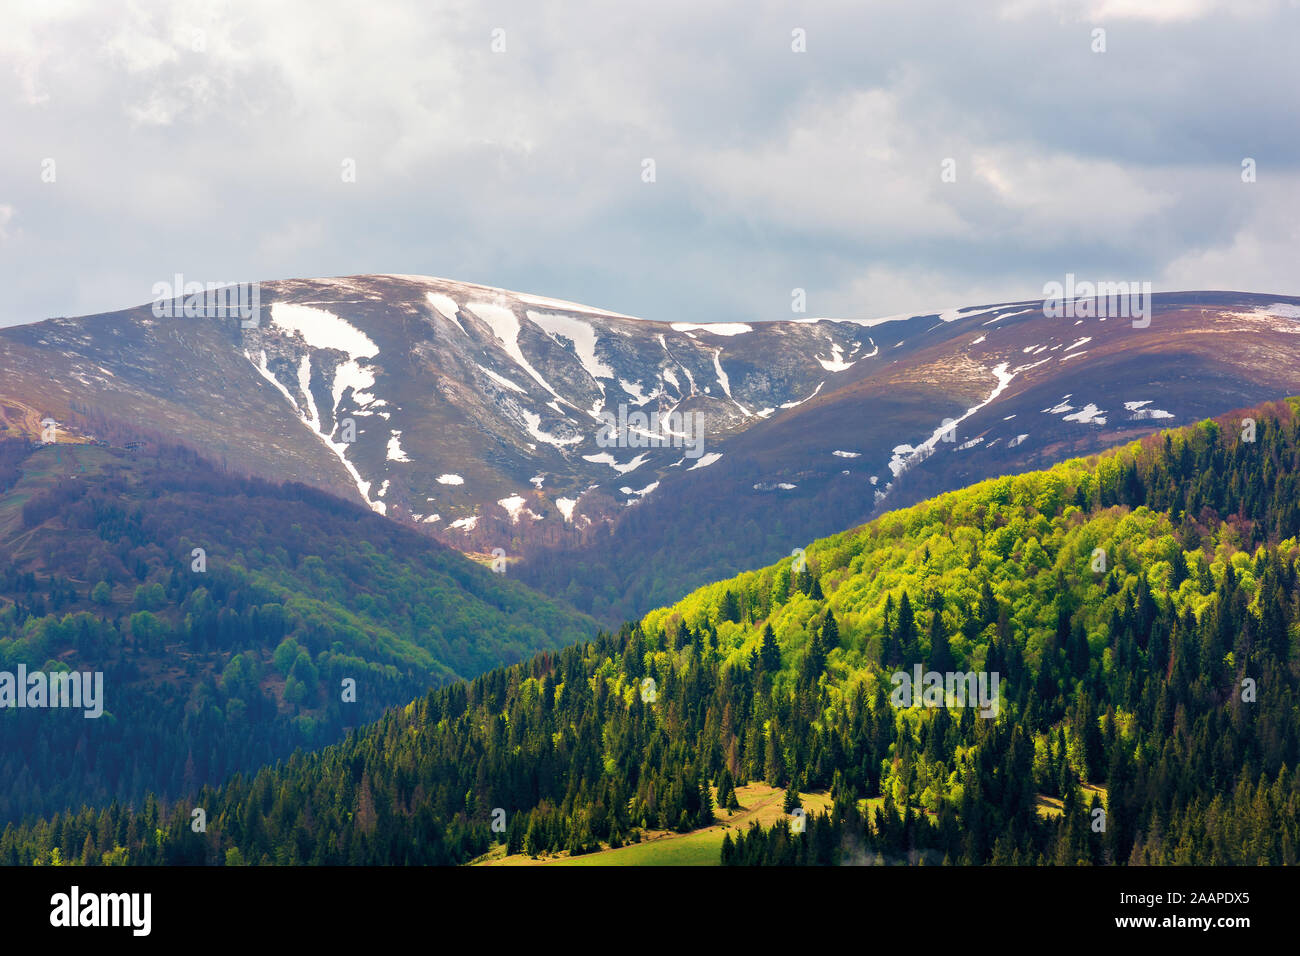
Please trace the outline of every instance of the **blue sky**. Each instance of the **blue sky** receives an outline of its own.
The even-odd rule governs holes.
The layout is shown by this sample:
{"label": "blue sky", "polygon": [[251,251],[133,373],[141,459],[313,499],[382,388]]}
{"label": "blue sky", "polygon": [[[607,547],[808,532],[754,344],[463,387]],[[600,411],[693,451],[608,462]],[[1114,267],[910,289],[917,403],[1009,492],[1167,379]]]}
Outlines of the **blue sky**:
{"label": "blue sky", "polygon": [[[1088,279],[1151,281],[1157,291],[1210,288],[1299,294],[1294,255],[1300,233],[1300,59],[1293,54],[1300,12],[1296,2],[1145,0],[836,3],[658,2],[649,7],[577,2],[135,3],[7,0],[0,40],[0,325],[116,309],[149,301],[153,285],[177,273],[202,282],[386,272],[435,275],[564,298],[652,319],[704,322],[790,318],[792,289],[806,289],[808,316],[867,317],[1033,297],[1069,272]],[[1242,182],[1245,159],[1254,160],[1257,181]]]}

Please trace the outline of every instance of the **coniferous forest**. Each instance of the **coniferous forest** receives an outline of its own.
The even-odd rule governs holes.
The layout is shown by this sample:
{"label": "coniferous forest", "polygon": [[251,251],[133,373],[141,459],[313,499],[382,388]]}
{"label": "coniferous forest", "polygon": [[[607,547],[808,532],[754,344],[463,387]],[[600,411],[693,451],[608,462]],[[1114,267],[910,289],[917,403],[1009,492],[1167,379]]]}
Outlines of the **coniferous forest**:
{"label": "coniferous forest", "polygon": [[[728,864],[942,863],[963,864],[1293,864],[1300,852],[1300,670],[1296,658],[1300,604],[1300,399],[1238,415],[1159,434],[1109,453],[952,492],[810,545],[797,568],[791,560],[708,586],[619,630],[431,691],[329,746],[176,798],[118,801],[9,824],[0,836],[0,864],[448,864],[469,862],[502,842],[509,853],[580,855],[637,842],[651,831],[694,831],[724,820],[737,806],[737,788],[756,781],[786,790],[789,807],[807,791],[827,794],[830,812],[726,833],[719,861]],[[893,673],[927,670],[999,674],[998,712],[892,701]],[[190,826],[196,808],[207,818],[203,833]]]}

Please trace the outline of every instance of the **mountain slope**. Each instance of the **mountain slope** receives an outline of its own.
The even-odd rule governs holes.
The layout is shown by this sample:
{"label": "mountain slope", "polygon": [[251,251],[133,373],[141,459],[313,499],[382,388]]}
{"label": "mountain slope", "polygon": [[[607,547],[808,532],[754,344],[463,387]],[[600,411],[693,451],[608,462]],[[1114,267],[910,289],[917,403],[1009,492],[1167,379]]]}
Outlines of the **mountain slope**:
{"label": "mountain slope", "polygon": [[[503,544],[515,525],[547,519],[563,527],[572,502],[589,490],[605,492],[607,506],[637,498],[619,488],[692,463],[681,448],[606,448],[596,442],[600,411],[690,412],[709,445],[815,392],[832,360],[870,351],[869,337],[855,326],[796,324],[709,327],[647,322],[568,303],[446,280],[398,275],[262,283],[262,322],[245,330],[233,319],[157,318],[149,307],[77,319],[60,319],[0,330],[0,364],[8,370],[3,395],[62,419],[83,411],[90,428],[131,425],[203,447],[259,475],[304,481],[360,498],[376,511],[425,525],[456,526],[457,541],[474,537],[476,518],[500,526],[482,541]],[[347,441],[348,419],[355,428],[355,441]],[[671,440],[667,423],[655,433]]]}
{"label": "mountain slope", "polygon": [[[0,329],[0,424],[30,437],[46,414],[63,423],[61,437],[148,438],[187,445],[251,474],[312,484],[355,500],[469,553],[504,548],[515,573],[609,622],[644,613],[706,581],[775,560],[803,542],[982,477],[1041,467],[1126,440],[1154,424],[1173,425],[1300,391],[1300,300],[1241,293],[1197,292],[1155,295],[1149,325],[1122,318],[1051,318],[1038,300],[865,320],[804,319],[705,326],[635,319],[594,308],[444,279],[406,275],[263,282],[259,325],[245,330],[235,319],[157,318],[149,308]],[[648,416],[606,447],[602,414]],[[689,547],[700,529],[709,529],[713,547]],[[640,448],[648,432],[667,445]],[[649,421],[649,414],[696,417]]]}
{"label": "mountain slope", "polygon": [[[104,716],[88,719],[79,711],[1,709],[0,820],[92,801],[139,800],[148,789],[167,797],[286,756],[296,747],[318,747],[425,690],[592,635],[595,624],[409,530],[313,488],[228,477],[189,453],[173,449],[134,454],[87,444],[35,447],[14,441],[0,443],[11,487],[0,479],[0,669],[103,671]],[[354,701],[344,700],[343,681],[355,683]]]}
{"label": "mountain slope", "polygon": [[[997,478],[899,511],[810,546],[798,574],[788,562],[711,585],[615,634],[434,692],[322,752],[200,794],[168,815],[88,811],[54,825],[8,831],[0,840],[0,859],[14,863],[110,859],[123,862],[441,863],[466,861],[502,840],[511,854],[581,853],[635,839],[646,829],[706,827],[747,780],[795,790],[829,789],[835,816],[815,819],[801,838],[786,825],[743,844],[751,862],[842,862],[865,857],[931,862],[1280,864],[1297,862],[1300,814],[1300,634],[1300,399],[1292,399],[1023,476]],[[999,675],[980,707],[895,697],[896,673],[915,668]],[[209,830],[196,835],[186,826],[192,804],[208,810]],[[161,842],[130,838],[157,825],[166,832]],[[489,828],[504,813],[505,833]]]}
{"label": "mountain slope", "polygon": [[[654,495],[630,511],[616,528],[579,550],[537,547],[517,570],[526,581],[607,619],[635,615],[680,597],[704,580],[722,577],[787,556],[795,547],[900,506],[995,475],[1013,474],[1104,449],[1161,427],[1188,424],[1225,411],[1300,392],[1300,310],[1292,301],[1227,293],[1158,294],[1148,329],[1117,319],[1046,319],[1038,301],[980,308],[944,324],[931,316],[872,328],[881,342],[884,328],[900,329],[888,339],[912,344],[910,353],[883,366],[863,362],[840,374],[814,398],[728,440],[723,458],[709,468],[666,478]],[[691,547],[698,540],[710,540],[709,548]],[[945,419],[957,423],[945,433]]]}

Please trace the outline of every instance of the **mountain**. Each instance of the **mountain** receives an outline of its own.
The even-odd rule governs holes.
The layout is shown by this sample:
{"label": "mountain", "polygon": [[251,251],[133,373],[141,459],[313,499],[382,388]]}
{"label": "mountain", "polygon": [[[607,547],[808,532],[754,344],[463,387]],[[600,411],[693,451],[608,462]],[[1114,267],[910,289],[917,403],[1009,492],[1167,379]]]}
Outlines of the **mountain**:
{"label": "mountain", "polygon": [[[468,553],[504,550],[510,572],[609,623],[644,613],[706,581],[774,560],[811,539],[983,477],[1027,470],[1104,448],[1158,425],[1177,425],[1300,390],[1300,300],[1240,293],[1200,292],[1155,295],[1145,323],[1119,317],[1052,317],[1038,299],[867,320],[818,319],[701,325],[635,319],[585,306],[449,280],[406,275],[263,282],[259,324],[245,330],[236,319],[160,318],[149,308],[0,329],[0,420],[13,433],[33,435],[47,414],[61,421],[64,436],[122,441],[143,437],[190,446],[249,474],[312,484],[351,498]],[[621,422],[642,412],[647,418],[611,435],[602,414]],[[688,546],[707,528],[710,548]]]}
{"label": "mountain", "polygon": [[1272,297],[1209,292],[1155,295],[1150,327],[1138,329],[1126,319],[1048,319],[1040,302],[1014,303],[878,323],[869,329],[885,353],[832,374],[817,396],[728,439],[722,459],[705,469],[672,476],[606,535],[594,538],[579,550],[544,546],[530,551],[517,572],[527,581],[607,620],[633,616],[677,599],[703,581],[720,578],[790,555],[792,549],[895,508],[992,476],[1014,474],[1094,452],[1148,432],[1153,427],[1178,425],[1300,391],[1300,305]]}
{"label": "mountain", "polygon": [[[116,424],[188,443],[254,474],[309,483],[357,498],[378,512],[448,534],[457,543],[505,544],[537,522],[585,527],[596,515],[642,496],[619,488],[635,484],[642,493],[669,469],[708,466],[712,444],[811,396],[833,368],[874,348],[859,326],[804,324],[705,326],[648,322],[569,303],[445,280],[395,275],[262,283],[259,327],[245,329],[234,319],[158,318],[150,306],[78,319],[58,319],[0,330],[0,354],[13,431],[52,414],[106,433]],[[624,412],[689,413],[706,446],[639,449],[598,445],[599,414]],[[682,446],[695,436],[673,427]],[[671,442],[667,420],[655,434]]]}
{"label": "mountain", "polygon": [[[791,560],[711,585],[610,635],[427,694],[332,747],[198,793],[170,810],[89,810],[0,835],[0,863],[457,863],[483,855],[564,859],[644,842],[642,860],[674,846],[674,832],[716,837],[716,860],[737,863],[1294,864],[1300,860],[1300,636],[1300,398],[1136,440],[1111,452],[945,494],[810,545],[799,568]],[[734,837],[725,829],[727,808],[746,812],[757,782],[786,791],[786,811],[816,792],[802,836],[790,816]],[[948,695],[917,687],[899,694],[915,671],[934,671]],[[194,806],[208,813],[205,833],[188,826]]]}
{"label": "mountain", "polygon": [[151,790],[165,800],[285,757],[298,748],[318,748],[424,691],[591,636],[596,624],[420,534],[313,487],[228,475],[183,448],[129,451],[80,442],[39,446],[15,439],[0,442],[0,680],[18,672],[101,672],[100,716],[85,717],[84,710],[0,708],[0,822],[89,802],[138,802]]}

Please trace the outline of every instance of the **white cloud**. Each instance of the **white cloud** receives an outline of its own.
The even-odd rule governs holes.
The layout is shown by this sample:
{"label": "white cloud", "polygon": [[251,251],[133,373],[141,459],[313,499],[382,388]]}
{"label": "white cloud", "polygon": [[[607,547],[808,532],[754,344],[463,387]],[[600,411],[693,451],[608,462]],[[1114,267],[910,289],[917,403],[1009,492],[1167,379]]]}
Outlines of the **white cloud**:
{"label": "white cloud", "polygon": [[940,193],[938,175],[940,157],[900,112],[899,95],[885,90],[852,91],[829,102],[812,104],[794,111],[789,127],[759,146],[735,146],[721,151],[699,150],[692,155],[692,180],[707,196],[725,201],[728,215],[762,216],[794,231],[858,235],[875,230],[888,230],[895,235],[961,236],[971,230]]}
{"label": "white cloud", "polygon": [[1160,277],[1159,287],[1168,290],[1196,289],[1245,291],[1294,295],[1296,291],[1294,276],[1295,249],[1300,247],[1300,176],[1291,175],[1272,183],[1237,184],[1243,196],[1259,204],[1256,210],[1231,235],[1214,237],[1176,257],[1166,265]]}

